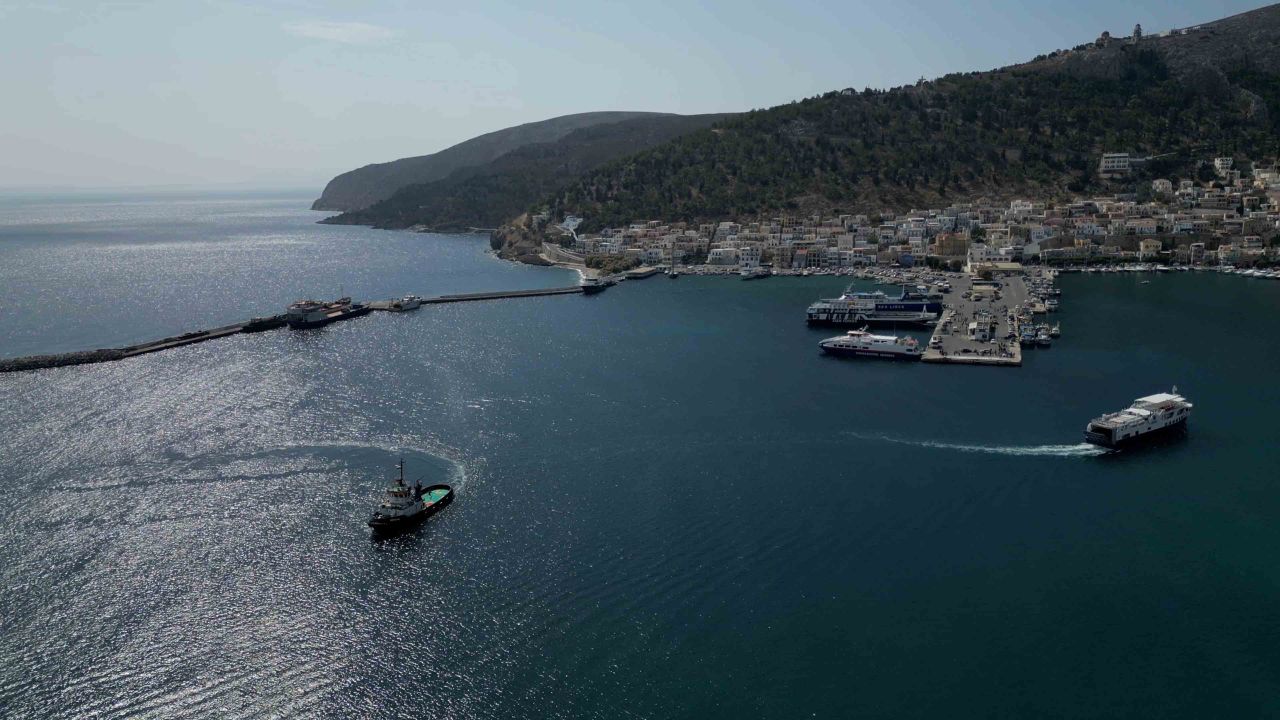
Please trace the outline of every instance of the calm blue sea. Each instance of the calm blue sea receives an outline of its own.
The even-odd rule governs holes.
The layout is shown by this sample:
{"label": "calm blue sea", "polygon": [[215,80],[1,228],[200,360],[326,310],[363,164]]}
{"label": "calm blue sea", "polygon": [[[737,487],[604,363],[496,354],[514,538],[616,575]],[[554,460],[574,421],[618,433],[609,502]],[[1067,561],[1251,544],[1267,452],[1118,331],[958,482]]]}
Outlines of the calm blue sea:
{"label": "calm blue sea", "polygon": [[[406,315],[378,314],[319,330],[239,336],[117,363],[0,376],[0,716],[48,718],[203,717],[710,718],[1266,717],[1280,713],[1280,488],[1276,487],[1280,281],[1186,274],[1063,278],[1062,339],[1013,370],[825,359],[803,317],[808,302],[842,289],[837,278],[775,278],[761,282],[691,277],[626,282],[601,294],[431,306]],[[481,236],[424,235],[316,225],[306,196],[27,197],[0,201],[0,357],[118,345],[275,312],[300,295],[374,297],[570,285],[576,274],[497,261]],[[1088,418],[1175,384],[1197,404],[1188,438],[1162,448],[1102,456],[1079,441]],[[455,484],[459,498],[415,535],[373,543],[363,522],[401,456],[411,475]]]}

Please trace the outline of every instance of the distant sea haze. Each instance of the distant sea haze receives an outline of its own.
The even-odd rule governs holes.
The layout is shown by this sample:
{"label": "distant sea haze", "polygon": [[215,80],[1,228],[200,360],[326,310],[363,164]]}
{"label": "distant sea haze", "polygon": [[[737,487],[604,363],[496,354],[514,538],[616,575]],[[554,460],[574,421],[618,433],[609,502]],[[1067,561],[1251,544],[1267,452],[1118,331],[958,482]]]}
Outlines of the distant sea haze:
{"label": "distant sea haze", "polygon": [[[806,305],[845,289],[840,277],[775,277],[757,283],[705,276],[629,281],[598,294],[428,306],[409,314],[380,313],[316,330],[243,335],[120,362],[0,376],[0,618],[0,706],[9,717],[409,716],[508,717],[1265,717],[1276,713],[1280,615],[1273,596],[1280,496],[1271,471],[1280,461],[1269,423],[1280,395],[1262,371],[1280,351],[1280,283],[1207,273],[1063,276],[1060,340],[1007,369],[832,359],[817,343],[834,332],[805,325]],[[5,356],[118,344],[278,311],[300,296],[376,298],[572,284],[573,272],[498,261],[483,237],[397,233],[315,224],[308,197],[52,200],[7,205],[0,231],[0,342]],[[1088,419],[1174,385],[1197,405],[1185,440],[1145,451],[1102,455],[1080,443]],[[453,484],[458,499],[414,534],[374,543],[364,523],[401,458],[408,477]]]}

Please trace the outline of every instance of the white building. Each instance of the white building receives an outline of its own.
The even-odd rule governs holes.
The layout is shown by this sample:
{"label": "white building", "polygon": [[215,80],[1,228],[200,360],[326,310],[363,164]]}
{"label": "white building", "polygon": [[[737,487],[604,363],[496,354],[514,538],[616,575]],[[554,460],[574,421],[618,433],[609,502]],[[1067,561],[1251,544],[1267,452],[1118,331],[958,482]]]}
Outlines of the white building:
{"label": "white building", "polygon": [[1003,260],[998,250],[984,243],[978,242],[970,245],[967,251],[966,258],[966,268],[970,273],[979,265]]}
{"label": "white building", "polygon": [[1099,168],[1099,173],[1104,176],[1114,176],[1127,174],[1131,168],[1131,160],[1128,153],[1103,153]]}
{"label": "white building", "polygon": [[739,248],[712,248],[708,253],[707,264],[712,265],[721,265],[728,266],[737,265],[739,261]]}

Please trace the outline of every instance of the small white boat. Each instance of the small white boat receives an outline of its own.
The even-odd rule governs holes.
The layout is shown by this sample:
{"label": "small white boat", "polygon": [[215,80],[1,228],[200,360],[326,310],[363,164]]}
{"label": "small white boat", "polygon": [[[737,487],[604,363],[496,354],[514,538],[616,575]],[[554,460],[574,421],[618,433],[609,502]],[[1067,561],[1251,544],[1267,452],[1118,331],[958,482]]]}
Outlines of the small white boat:
{"label": "small white boat", "polygon": [[423,299],[415,295],[407,295],[402,298],[391,302],[389,306],[390,310],[396,312],[403,312],[416,309],[421,306]]}

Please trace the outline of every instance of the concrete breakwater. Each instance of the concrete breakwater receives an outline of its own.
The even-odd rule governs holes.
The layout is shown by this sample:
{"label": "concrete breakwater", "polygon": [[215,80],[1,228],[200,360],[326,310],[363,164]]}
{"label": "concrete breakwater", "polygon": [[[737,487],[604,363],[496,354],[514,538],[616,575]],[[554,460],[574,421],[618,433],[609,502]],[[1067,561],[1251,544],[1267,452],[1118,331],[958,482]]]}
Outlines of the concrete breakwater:
{"label": "concrete breakwater", "polygon": [[[105,348],[56,354],[29,356],[0,360],[0,373],[26,371],[75,365],[110,362],[207,341],[241,333],[251,333],[282,328],[287,324],[283,314],[224,326],[208,330],[196,331],[144,343],[117,348]],[[556,288],[447,295],[422,299],[424,304],[434,304],[515,298],[573,294],[583,293],[580,286]],[[391,310],[392,301],[375,301],[368,304],[375,310]]]}
{"label": "concrete breakwater", "polygon": [[285,325],[284,315],[260,318],[208,330],[196,331],[139,344],[116,348],[106,348],[57,354],[30,356],[0,360],[0,372],[15,372],[57,367],[115,361],[216,339],[239,333],[250,333],[279,328]]}

